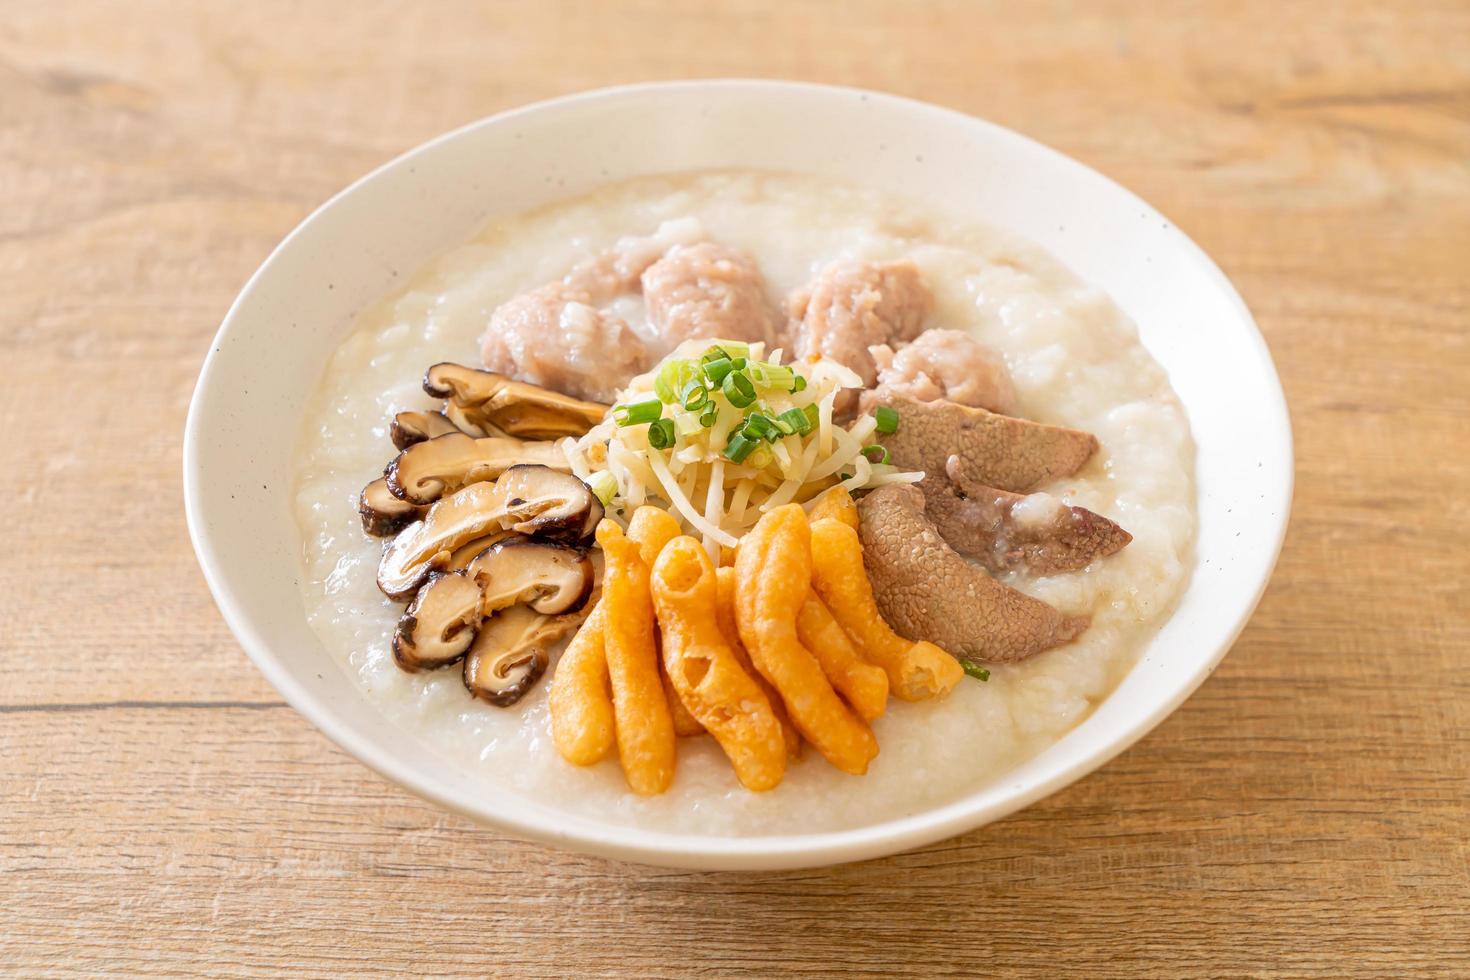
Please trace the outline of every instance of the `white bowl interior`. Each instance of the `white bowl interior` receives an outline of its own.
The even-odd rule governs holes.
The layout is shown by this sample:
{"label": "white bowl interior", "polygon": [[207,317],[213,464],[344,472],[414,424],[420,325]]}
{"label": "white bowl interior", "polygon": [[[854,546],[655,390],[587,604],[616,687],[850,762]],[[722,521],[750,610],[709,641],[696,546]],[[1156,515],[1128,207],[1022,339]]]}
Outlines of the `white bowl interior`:
{"label": "white bowl interior", "polygon": [[[873,93],[785,83],[697,82],[607,90],[535,106],[481,122],[429,143],[356,183],[305,221],[257,272],[231,309],[208,355],[191,408],[185,446],[185,487],[191,534],[217,603],[243,646],[284,696],[339,744],[385,775],[446,806],[525,836],[605,855],[687,867],[755,869],[815,865],[890,853],[967,830],[1018,808],[1102,765],[1172,711],[1218,663],[1254,608],[1278,553],[1291,500],[1291,437],[1284,399],[1264,343],[1235,291],[1200,250],[1156,211],[1097,173],[1005,129],[931,106]],[[301,540],[292,512],[290,458],[308,396],[357,312],[437,251],[465,240],[485,221],[631,176],[711,168],[759,168],[817,173],[959,208],[1031,238],[1110,296],[1134,322],[1185,405],[1197,445],[1199,528],[1193,577],[1176,610],[1117,690],[1077,729],[1005,777],[943,807],[896,821],[836,833],[732,839],[646,832],[573,817],[499,791],[390,729],[308,628],[299,591]]]}

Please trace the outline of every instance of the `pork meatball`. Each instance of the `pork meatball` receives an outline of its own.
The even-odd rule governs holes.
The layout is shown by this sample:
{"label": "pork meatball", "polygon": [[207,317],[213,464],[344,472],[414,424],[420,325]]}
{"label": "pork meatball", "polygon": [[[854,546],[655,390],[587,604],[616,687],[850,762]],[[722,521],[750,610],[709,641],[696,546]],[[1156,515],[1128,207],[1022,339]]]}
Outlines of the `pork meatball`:
{"label": "pork meatball", "polygon": [[482,360],[487,369],[584,399],[608,402],[634,375],[648,368],[660,352],[652,351],[626,321],[602,307],[639,290],[642,275],[672,248],[692,243],[703,236],[703,228],[690,218],[663,222],[653,235],[621,237],[609,248],[576,264],[563,278],[514,297],[496,309],[481,340]]}
{"label": "pork meatball", "polygon": [[609,403],[627,380],[648,367],[652,358],[643,343],[625,321],[596,307],[597,296],[572,281],[557,281],[523,293],[496,308],[481,340],[483,364],[487,369],[583,399]]}
{"label": "pork meatball", "polygon": [[705,233],[696,218],[682,218],[663,222],[652,235],[640,236],[624,236],[617,239],[611,247],[573,267],[563,281],[572,287],[588,291],[599,305],[619,296],[636,292],[641,288],[640,281],[645,272],[671,250],[700,241]]}
{"label": "pork meatball", "polygon": [[791,326],[797,356],[825,355],[844,364],[861,376],[867,388],[877,381],[877,366],[868,348],[881,345],[896,347],[913,340],[923,329],[923,322],[933,306],[933,298],[914,264],[907,262],[884,263],[840,261],[827,265],[807,288],[793,296],[790,304]]}
{"label": "pork meatball", "polygon": [[667,351],[685,340],[711,338],[774,344],[776,337],[775,319],[764,290],[762,277],[754,261],[744,252],[710,242],[675,246],[643,272],[641,280],[649,321]]}
{"label": "pork meatball", "polygon": [[863,406],[868,408],[889,397],[901,397],[919,401],[945,400],[1002,414],[1010,414],[1015,404],[1015,392],[1003,360],[998,353],[980,343],[967,333],[945,329],[929,329],[920,334],[913,342],[895,351],[885,344],[870,351],[878,368],[877,387],[863,396]]}

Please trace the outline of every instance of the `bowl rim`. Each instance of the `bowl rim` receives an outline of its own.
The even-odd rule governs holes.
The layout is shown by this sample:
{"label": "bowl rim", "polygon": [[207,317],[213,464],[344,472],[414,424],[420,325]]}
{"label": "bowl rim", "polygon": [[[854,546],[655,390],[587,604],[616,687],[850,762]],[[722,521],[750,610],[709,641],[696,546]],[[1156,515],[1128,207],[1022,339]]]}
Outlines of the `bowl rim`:
{"label": "bowl rim", "polygon": [[182,461],[185,512],[191,543],[214,601],[240,646],[286,702],[345,752],[385,778],[453,812],[522,837],[555,846],[638,863],[712,869],[811,867],[891,855],[960,834],[1010,815],[1093,772],[1139,741],[1188,699],[1225,657],[1254,613],[1276,567],[1289,521],[1294,485],[1293,437],[1285,394],[1263,335],[1236,288],[1203,249],[1181,231],[1175,246],[1217,286],[1244,327],[1268,390],[1268,412],[1281,418],[1281,439],[1271,551],[1258,582],[1214,651],[1176,687],[1139,716],[1115,740],[1085,747],[1051,774],[998,801],[986,803],[962,798],[882,822],[839,831],[724,838],[570,819],[571,829],[543,825],[523,816],[475,806],[444,785],[395,758],[373,754],[330,705],[296,680],[244,611],[228,584],[228,567],[202,517],[204,489],[199,464],[204,425],[201,393],[209,388],[224,337],[281,255],[321,216],[377,178],[470,133],[552,109],[643,96],[657,92],[750,90],[773,94],[801,92],[864,98],[952,125],[969,127],[1085,172],[1149,216],[1168,221],[1156,208],[1102,173],[1023,134],[968,113],[898,95],[852,87],[767,79],[726,78],[638,83],[584,91],[519,106],[465,124],[411,148],[355,180],[314,209],[287,234],[246,281],[211,340],[191,397],[184,433]]}

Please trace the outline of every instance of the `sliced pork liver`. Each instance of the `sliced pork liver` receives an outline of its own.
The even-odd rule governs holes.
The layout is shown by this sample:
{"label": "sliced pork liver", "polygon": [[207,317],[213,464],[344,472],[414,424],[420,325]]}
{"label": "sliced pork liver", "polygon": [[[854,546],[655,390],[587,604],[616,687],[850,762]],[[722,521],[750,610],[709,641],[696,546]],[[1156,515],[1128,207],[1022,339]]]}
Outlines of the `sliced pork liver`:
{"label": "sliced pork liver", "polygon": [[1078,570],[1096,560],[1116,553],[1131,541],[1131,535],[1113,521],[1087,509],[1070,505],[1047,493],[1025,495],[972,483],[954,482],[946,475],[930,473],[920,485],[925,497],[927,515],[948,544],[964,556],[976,560],[993,572],[1020,570],[1043,575]]}
{"label": "sliced pork liver", "polygon": [[1049,481],[1075,474],[1099,448],[1096,438],[1088,433],[999,414],[946,401],[922,401],[890,396],[881,401],[899,413],[898,431],[881,437],[895,464],[905,469],[922,470],[931,475],[948,473],[965,484],[975,484],[1026,494]]}
{"label": "sliced pork liver", "polygon": [[1072,640],[1089,626],[1088,617],[1068,617],[1045,603],[1003,585],[953,550],[925,514],[924,494],[915,486],[894,484],[873,491],[859,503],[864,561],[881,613],[894,630],[908,639],[930,641],[958,656],[993,663],[1015,662]]}

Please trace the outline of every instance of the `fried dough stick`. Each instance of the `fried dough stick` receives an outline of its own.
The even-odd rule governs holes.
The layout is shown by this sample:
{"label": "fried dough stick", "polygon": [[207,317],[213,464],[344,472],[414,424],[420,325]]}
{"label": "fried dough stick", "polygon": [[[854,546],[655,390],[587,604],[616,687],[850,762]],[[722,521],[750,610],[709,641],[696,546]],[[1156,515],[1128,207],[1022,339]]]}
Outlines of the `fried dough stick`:
{"label": "fried dough stick", "polygon": [[[651,570],[659,554],[669,542],[680,536],[682,532],[677,520],[666,511],[650,505],[637,508],[630,520],[626,536],[639,544],[641,560]],[[676,734],[683,737],[701,734],[705,730],[683,704],[662,667],[660,659],[661,676]]]}
{"label": "fried dough stick", "polygon": [[770,510],[742,540],[736,562],[736,615],[739,632],[756,669],[778,690],[798,730],[838,769],[856,775],[863,774],[878,751],[877,742],[866,723],[854,715],[833,690],[815,656],[798,641],[796,620],[810,590],[812,557],[807,517],[799,504],[790,504]]}
{"label": "fried dough stick", "polygon": [[889,692],[889,680],[885,671],[863,659],[853,643],[825,604],[815,593],[809,593],[796,618],[797,636],[802,645],[812,652],[832,686],[864,721],[871,722],[884,714]]}
{"label": "fried dough stick", "polygon": [[598,525],[596,536],[607,560],[602,605],[605,609],[604,645],[615,716],[615,731],[621,763],[630,788],[641,795],[656,795],[666,790],[673,780],[676,750],[673,723],[659,673],[654,636],[654,614],[647,567],[641,559],[639,545],[627,537],[615,522],[605,519]]}
{"label": "fried dough stick", "polygon": [[715,570],[704,548],[693,537],[680,536],[663,549],[652,571],[651,588],[662,641],[666,675],[695,719],[712,734],[730,761],[742,785],[753,791],[770,790],[780,783],[785,771],[786,752],[780,726],[763,690],[742,666],[718,626],[718,590]]}
{"label": "fried dough stick", "polygon": [[813,524],[822,519],[835,519],[857,530],[860,525],[860,518],[856,503],[846,488],[839,485],[821,494],[817,499],[809,515],[809,523]]}
{"label": "fried dough stick", "polygon": [[735,612],[736,573],[733,565],[723,565],[717,569],[718,602],[717,619],[721,631],[743,669],[754,678],[768,698],[781,729],[788,757],[797,759],[801,750],[801,737],[792,723],[778,692],[754,667],[740,637]]}
{"label": "fried dough stick", "polygon": [[606,610],[600,600],[559,659],[549,694],[549,704],[553,741],[558,751],[566,761],[575,765],[590,766],[607,757],[615,744],[614,708],[605,652],[605,632]]}
{"label": "fried dough stick", "polygon": [[[606,661],[604,636],[606,613],[603,604],[599,601],[558,662],[549,697],[553,741],[562,757],[572,764],[586,766],[595,764],[608,756],[616,743],[613,697]],[[678,523],[672,516],[656,507],[647,506],[637,509],[630,522],[628,537],[639,545],[639,556],[649,568],[666,543],[681,534]],[[681,734],[695,734],[702,729],[688,730],[688,725],[697,725],[670,690],[666,692],[676,730]]]}
{"label": "fried dough stick", "polygon": [[810,525],[813,587],[866,660],[882,668],[888,674],[890,691],[901,700],[916,701],[947,694],[965,673],[956,659],[938,646],[924,641],[912,642],[895,634],[880,615],[863,564],[861,543],[856,529],[836,519],[821,519]]}

